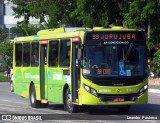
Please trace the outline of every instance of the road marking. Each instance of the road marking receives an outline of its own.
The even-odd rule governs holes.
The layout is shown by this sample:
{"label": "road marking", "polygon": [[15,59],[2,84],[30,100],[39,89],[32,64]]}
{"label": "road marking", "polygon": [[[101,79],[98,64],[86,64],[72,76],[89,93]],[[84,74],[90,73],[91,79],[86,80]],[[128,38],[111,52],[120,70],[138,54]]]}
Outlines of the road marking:
{"label": "road marking", "polygon": [[[28,105],[28,103],[17,102],[13,102],[15,103]],[[7,102],[11,102],[13,101],[3,99],[1,101]]]}
{"label": "road marking", "polygon": [[[2,106],[4,106],[0,107],[1,108],[3,109],[6,109],[7,106],[9,108],[13,108],[14,109],[15,107],[16,111],[18,107],[19,108],[22,110],[24,109],[31,110],[29,109],[33,110],[33,112],[38,111],[38,113],[42,113],[40,114],[47,113],[52,113],[53,115],[53,110],[52,109],[50,110],[49,108],[39,109],[33,108],[28,106],[28,107],[21,106],[17,106],[6,104],[0,104],[0,106]],[[64,112],[67,113],[64,111],[60,111],[62,112],[56,112],[56,114],[63,114]],[[4,107],[5,108],[2,108]],[[47,109],[47,110],[46,111],[46,109]],[[36,113],[37,113],[37,112],[36,112]]]}
{"label": "road marking", "polygon": [[158,121],[150,120],[145,120],[143,121],[153,122],[154,123]]}
{"label": "road marking", "polygon": [[7,104],[0,104],[2,106],[7,106],[15,108],[25,108],[32,109],[30,107],[18,106],[11,105]]}
{"label": "road marking", "polygon": [[149,93],[160,93],[160,90],[158,89],[148,89]]}

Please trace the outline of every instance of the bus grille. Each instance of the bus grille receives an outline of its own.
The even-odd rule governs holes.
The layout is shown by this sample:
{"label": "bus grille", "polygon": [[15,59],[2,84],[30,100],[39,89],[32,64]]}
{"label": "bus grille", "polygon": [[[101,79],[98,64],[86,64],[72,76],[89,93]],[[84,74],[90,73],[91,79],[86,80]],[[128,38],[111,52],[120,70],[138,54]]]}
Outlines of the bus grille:
{"label": "bus grille", "polygon": [[114,102],[114,99],[124,99],[124,102],[129,101],[135,102],[137,100],[138,94],[129,94],[115,95],[110,95],[102,94],[98,94],[98,97],[101,102]]}

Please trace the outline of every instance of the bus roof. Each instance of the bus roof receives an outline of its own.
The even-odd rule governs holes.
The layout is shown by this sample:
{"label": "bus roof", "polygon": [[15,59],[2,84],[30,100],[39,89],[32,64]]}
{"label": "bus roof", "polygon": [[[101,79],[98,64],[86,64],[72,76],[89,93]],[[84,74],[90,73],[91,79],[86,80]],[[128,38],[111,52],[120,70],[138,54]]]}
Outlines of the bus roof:
{"label": "bus roof", "polygon": [[14,38],[14,42],[27,41],[39,40],[39,37],[36,35],[32,36],[30,36],[18,37]]}
{"label": "bus roof", "polygon": [[120,26],[114,26],[111,28],[98,27],[94,27],[91,29],[92,28],[78,27],[73,27],[59,28],[52,29],[40,30],[41,31],[37,32],[37,35],[46,35],[50,34],[65,33],[72,32],[81,31],[85,31],[89,30],[96,31],[116,31],[114,30],[121,31],[131,31],[135,30],[136,32],[136,29],[127,29]]}
{"label": "bus roof", "polygon": [[53,34],[62,33],[69,32],[82,31],[88,30],[91,28],[79,27],[69,27],[65,28],[57,28],[53,29],[39,30],[41,31],[37,32],[37,35],[47,35],[45,34],[49,35],[47,34]]}
{"label": "bus roof", "polygon": [[[66,38],[80,36],[81,33],[85,34],[85,31],[139,31],[136,29],[127,29],[120,26],[115,26],[111,28],[98,27],[94,27],[91,29],[92,28],[79,27],[75,27],[59,28],[51,29],[41,30],[37,32],[37,35],[29,36],[22,37],[18,37],[14,39],[14,42],[25,41],[31,41],[42,40],[56,38],[54,39],[62,38]],[[142,31],[141,28],[140,30]]]}

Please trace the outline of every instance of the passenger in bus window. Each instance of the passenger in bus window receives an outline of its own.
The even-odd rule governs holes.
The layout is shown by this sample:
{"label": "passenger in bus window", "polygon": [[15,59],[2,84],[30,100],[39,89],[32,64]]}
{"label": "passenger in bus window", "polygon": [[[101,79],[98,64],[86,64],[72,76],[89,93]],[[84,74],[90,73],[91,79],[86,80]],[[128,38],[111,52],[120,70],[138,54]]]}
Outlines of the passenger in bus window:
{"label": "passenger in bus window", "polygon": [[32,58],[32,65],[34,66],[38,66],[39,62],[38,64],[38,59],[36,55],[33,55]]}
{"label": "passenger in bus window", "polygon": [[70,64],[70,52],[69,50],[66,54],[66,56],[65,56],[63,61],[62,62],[62,66],[69,66]]}

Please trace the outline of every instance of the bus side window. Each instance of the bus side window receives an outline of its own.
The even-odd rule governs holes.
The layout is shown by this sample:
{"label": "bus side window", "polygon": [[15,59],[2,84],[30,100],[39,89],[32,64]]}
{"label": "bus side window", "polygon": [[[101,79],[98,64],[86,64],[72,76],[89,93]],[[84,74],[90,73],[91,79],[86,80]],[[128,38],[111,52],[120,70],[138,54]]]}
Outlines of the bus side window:
{"label": "bus side window", "polygon": [[21,66],[22,64],[22,43],[18,43],[16,44],[15,45],[15,65],[17,66]]}
{"label": "bus side window", "polygon": [[26,66],[30,66],[30,43],[23,43],[23,66],[28,67]]}
{"label": "bus side window", "polygon": [[50,41],[49,46],[49,66],[53,66],[57,67],[58,65],[58,48],[59,50],[58,44],[59,44],[58,40],[54,40],[56,41]]}
{"label": "bus side window", "polygon": [[32,42],[32,43],[31,47],[32,45],[31,50],[31,66],[38,66],[39,64],[39,42]]}
{"label": "bus side window", "polygon": [[60,63],[59,63],[61,67],[69,67],[70,65],[70,40],[61,40],[60,43]]}

